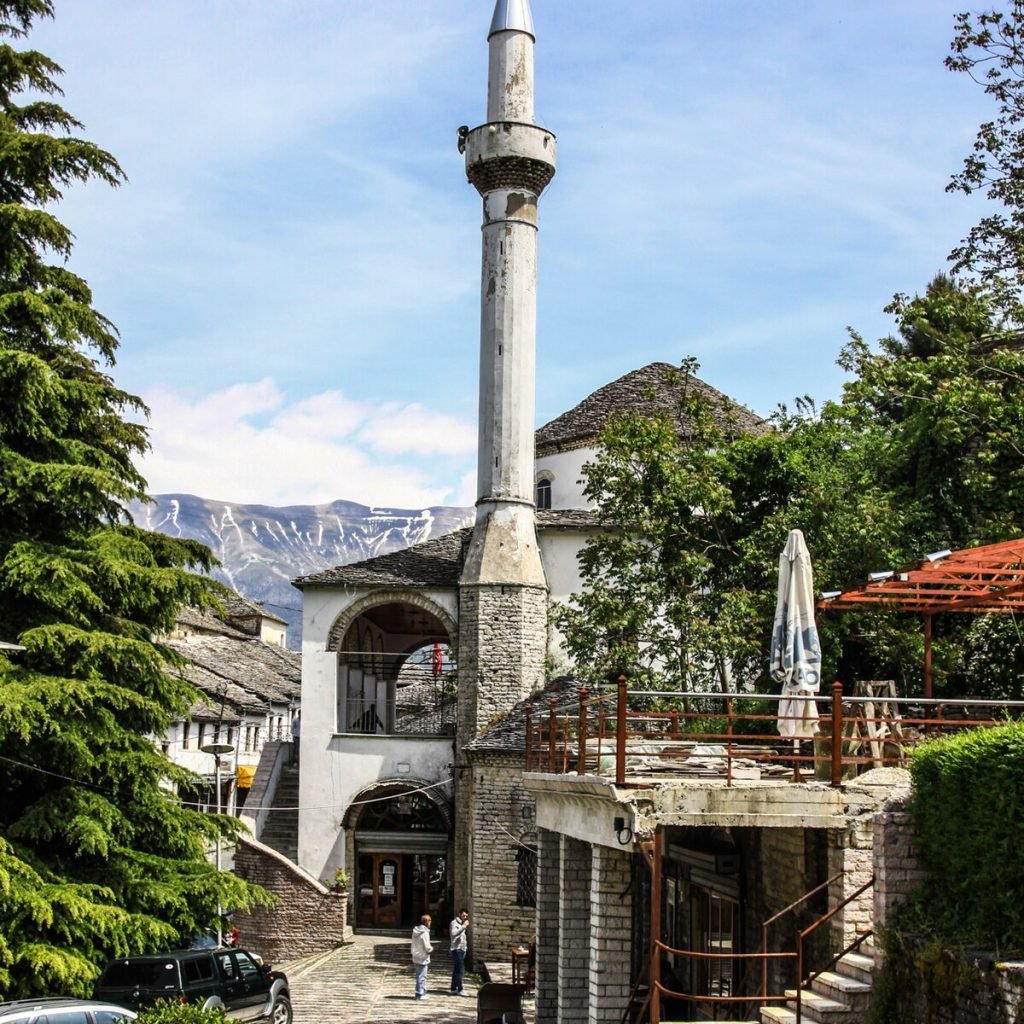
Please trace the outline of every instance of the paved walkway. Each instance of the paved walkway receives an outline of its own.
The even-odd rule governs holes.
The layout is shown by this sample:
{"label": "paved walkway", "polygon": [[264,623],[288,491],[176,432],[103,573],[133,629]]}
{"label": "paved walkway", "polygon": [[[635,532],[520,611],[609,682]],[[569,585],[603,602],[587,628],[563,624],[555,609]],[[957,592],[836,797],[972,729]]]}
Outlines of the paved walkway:
{"label": "paved walkway", "polygon": [[477,1017],[477,993],[479,977],[466,974],[464,998],[449,995],[451,963],[446,941],[436,941],[427,984],[427,998],[417,1001],[413,998],[414,976],[410,958],[408,938],[376,935],[357,935],[352,943],[323,954],[282,965],[289,977],[294,1013],[294,1024],[414,1024],[425,1021],[435,1024],[475,1024]]}

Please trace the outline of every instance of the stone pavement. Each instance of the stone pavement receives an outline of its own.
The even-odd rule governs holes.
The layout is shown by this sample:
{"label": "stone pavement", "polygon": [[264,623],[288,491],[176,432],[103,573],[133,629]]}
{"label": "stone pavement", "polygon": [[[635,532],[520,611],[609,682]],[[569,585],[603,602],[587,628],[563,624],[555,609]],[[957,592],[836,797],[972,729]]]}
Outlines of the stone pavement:
{"label": "stone pavement", "polygon": [[468,996],[449,996],[451,963],[446,940],[436,940],[427,983],[427,998],[417,1001],[413,998],[414,976],[410,958],[410,943],[406,936],[356,935],[351,943],[325,953],[280,965],[288,973],[294,1012],[294,1024],[415,1024],[426,1021],[436,1024],[475,1024],[477,1017],[477,991],[480,982],[478,976],[467,973],[464,986]]}

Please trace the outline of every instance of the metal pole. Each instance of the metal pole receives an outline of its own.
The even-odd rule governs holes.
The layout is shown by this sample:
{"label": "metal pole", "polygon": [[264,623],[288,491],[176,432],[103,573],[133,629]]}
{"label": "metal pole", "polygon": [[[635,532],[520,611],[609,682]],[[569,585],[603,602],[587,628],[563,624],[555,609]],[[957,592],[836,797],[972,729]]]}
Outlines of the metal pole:
{"label": "metal pole", "polygon": [[832,719],[831,724],[832,738],[831,761],[831,786],[836,787],[841,786],[842,778],[842,684],[837,680],[833,685],[832,702]]}
{"label": "metal pole", "polygon": [[617,680],[618,686],[617,692],[616,749],[616,784],[622,786],[625,781],[627,705],[627,680],[624,675],[620,675]]}
{"label": "metal pole", "polygon": [[[217,816],[221,814],[221,763],[220,754],[215,754],[215,779]],[[215,857],[215,866],[219,876],[222,868],[221,853],[221,837],[218,824],[218,830],[216,834]],[[222,907],[218,898],[217,911],[217,943],[219,949],[223,944]],[[218,887],[220,882],[218,877]]]}

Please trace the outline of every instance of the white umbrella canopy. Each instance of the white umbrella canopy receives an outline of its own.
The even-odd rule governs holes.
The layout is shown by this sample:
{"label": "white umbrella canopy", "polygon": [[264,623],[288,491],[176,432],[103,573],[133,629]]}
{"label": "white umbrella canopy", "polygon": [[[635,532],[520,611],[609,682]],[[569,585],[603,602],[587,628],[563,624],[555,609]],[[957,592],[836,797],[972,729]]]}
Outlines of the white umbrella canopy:
{"label": "white umbrella canopy", "polygon": [[777,727],[781,736],[797,740],[815,737],[818,731],[818,711],[813,697],[820,691],[821,667],[821,649],[814,616],[813,575],[809,553],[801,530],[792,530],[780,556],[777,604],[772,635],[769,667],[771,676],[782,685],[782,699],[779,703]]}

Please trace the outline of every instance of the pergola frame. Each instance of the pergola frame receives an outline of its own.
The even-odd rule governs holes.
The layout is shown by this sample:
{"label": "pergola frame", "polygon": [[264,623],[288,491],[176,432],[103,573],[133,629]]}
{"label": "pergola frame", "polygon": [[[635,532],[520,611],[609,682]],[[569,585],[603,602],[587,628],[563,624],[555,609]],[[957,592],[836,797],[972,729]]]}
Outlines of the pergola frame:
{"label": "pergola frame", "polygon": [[918,613],[922,616],[924,628],[924,697],[932,698],[932,622],[934,614],[948,612],[975,614],[1024,612],[1024,538],[999,543],[930,555],[912,567],[883,573],[873,573],[868,583],[859,588],[822,596],[816,604],[817,610],[825,612],[852,610],[893,610]]}

